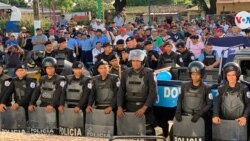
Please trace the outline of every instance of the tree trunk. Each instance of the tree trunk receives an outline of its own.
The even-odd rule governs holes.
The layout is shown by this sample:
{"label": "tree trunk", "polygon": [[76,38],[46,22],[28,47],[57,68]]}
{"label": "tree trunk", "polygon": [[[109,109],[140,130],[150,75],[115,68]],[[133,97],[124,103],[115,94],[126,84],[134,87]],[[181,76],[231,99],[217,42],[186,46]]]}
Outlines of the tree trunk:
{"label": "tree trunk", "polygon": [[123,9],[126,5],[126,0],[115,0],[115,3],[112,5],[115,7],[116,13],[120,13],[124,10]]}
{"label": "tree trunk", "polygon": [[210,4],[209,14],[216,14],[217,9],[216,4],[217,0],[209,0]]}
{"label": "tree trunk", "polygon": [[216,6],[216,4],[217,0],[209,0],[210,6],[210,8],[208,8],[208,6],[206,2],[206,0],[199,0],[199,3],[201,7],[202,7],[206,14],[216,14],[216,9],[217,11]]}

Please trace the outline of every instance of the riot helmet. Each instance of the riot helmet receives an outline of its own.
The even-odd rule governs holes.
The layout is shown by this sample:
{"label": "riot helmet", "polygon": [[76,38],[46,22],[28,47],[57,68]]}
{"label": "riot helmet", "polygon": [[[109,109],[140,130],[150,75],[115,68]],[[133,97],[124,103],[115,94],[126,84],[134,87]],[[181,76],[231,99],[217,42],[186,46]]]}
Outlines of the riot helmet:
{"label": "riot helmet", "polygon": [[57,62],[55,58],[51,57],[47,57],[43,59],[42,63],[42,67],[45,71],[46,67],[55,67],[56,69],[57,65]]}
{"label": "riot helmet", "polygon": [[143,51],[139,49],[136,49],[132,50],[129,52],[128,61],[137,60],[141,61],[143,64],[144,64],[146,56],[146,53]]}
{"label": "riot helmet", "polygon": [[241,69],[237,63],[233,62],[228,62],[230,63],[226,63],[223,68],[223,73],[225,80],[226,78],[226,74],[231,71],[235,71],[236,72],[236,76],[238,80],[241,74]]}
{"label": "riot helmet", "polygon": [[190,63],[188,67],[190,76],[191,76],[192,73],[200,73],[201,75],[201,77],[203,77],[205,73],[205,66],[202,62],[198,61],[194,61]]}

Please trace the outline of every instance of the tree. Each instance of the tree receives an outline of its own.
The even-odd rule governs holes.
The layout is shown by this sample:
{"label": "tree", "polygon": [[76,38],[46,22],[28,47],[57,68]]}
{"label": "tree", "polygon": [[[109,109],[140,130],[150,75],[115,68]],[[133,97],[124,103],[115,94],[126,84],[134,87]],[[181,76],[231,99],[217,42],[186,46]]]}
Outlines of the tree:
{"label": "tree", "polygon": [[0,0],[0,2],[7,4],[8,4],[18,7],[26,7],[27,5],[24,0]]}
{"label": "tree", "polygon": [[73,10],[74,11],[90,11],[92,13],[96,13],[97,9],[97,0],[76,0],[74,1],[76,4]]}
{"label": "tree", "polygon": [[[216,6],[217,0],[193,0],[193,3],[199,5],[206,13],[207,14],[216,14],[216,10],[217,10]],[[208,3],[210,6],[211,7],[208,7]]]}
{"label": "tree", "polygon": [[[115,7],[116,13],[121,13],[126,5],[127,0],[115,0],[115,3],[112,5]],[[138,0],[133,0],[136,1]]]}

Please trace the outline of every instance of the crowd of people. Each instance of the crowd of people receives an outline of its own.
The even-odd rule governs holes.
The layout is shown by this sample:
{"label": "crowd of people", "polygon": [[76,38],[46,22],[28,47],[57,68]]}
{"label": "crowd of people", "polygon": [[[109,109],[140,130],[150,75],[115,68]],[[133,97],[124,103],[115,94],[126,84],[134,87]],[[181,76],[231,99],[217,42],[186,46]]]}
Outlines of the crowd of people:
{"label": "crowd of people", "polygon": [[[34,36],[23,26],[18,35],[9,32],[7,36],[2,35],[1,50],[1,68],[3,72],[4,65],[11,77],[2,74],[1,79],[3,86],[1,89],[1,97],[0,112],[5,111],[6,106],[10,106],[11,94],[15,93],[16,103],[12,105],[13,110],[23,105],[28,111],[33,111],[37,101],[41,96],[41,101],[40,106],[45,107],[48,113],[54,108],[63,113],[65,103],[77,113],[81,109],[87,112],[92,112],[94,102],[97,109],[104,109],[104,113],[108,114],[112,111],[117,112],[118,117],[124,117],[124,106],[127,111],[134,112],[137,117],[141,117],[144,114],[151,130],[149,134],[154,134],[152,129],[157,125],[152,108],[157,96],[156,81],[153,74],[164,70],[168,70],[172,67],[189,67],[193,83],[182,87],[181,98],[185,97],[185,88],[188,92],[190,87],[194,89],[200,86],[202,77],[204,74],[203,69],[208,68],[218,68],[220,61],[217,51],[213,49],[213,44],[206,41],[211,37],[216,38],[243,36],[250,37],[249,29],[243,32],[236,26],[224,21],[214,21],[199,23],[184,21],[175,22],[174,20],[170,23],[165,22],[151,25],[146,25],[141,17],[137,17],[135,21],[126,23],[119,14],[115,18],[108,26],[105,22],[93,17],[91,21],[90,25],[75,25],[72,18],[69,23],[62,14],[57,28],[52,27],[48,29],[37,28]],[[211,98],[209,97],[209,89],[202,84],[206,89],[204,93],[207,101],[205,106],[192,113],[192,109],[185,109],[183,110],[196,116],[191,121],[196,122],[200,117],[204,116],[211,106]],[[41,79],[38,84],[34,79],[27,78],[27,66],[31,67],[34,65],[41,68]],[[249,96],[244,97],[246,106],[244,117],[239,119],[240,125],[245,125],[246,116],[249,115]],[[65,75],[64,72],[66,65],[65,61],[72,63],[73,75],[69,74]],[[163,127],[164,136],[168,136],[166,119],[157,119],[157,120],[163,123],[159,126]],[[179,102],[176,115],[177,120],[181,122],[182,102]],[[218,114],[221,111],[216,111],[213,122],[217,124],[221,121]],[[192,62],[198,63],[198,70],[192,70]],[[88,70],[91,74],[92,78],[83,75],[84,70]],[[234,88],[239,83],[234,82],[227,87]],[[241,86],[245,89],[242,92],[244,96],[248,92],[246,87]],[[238,71],[234,69],[229,71],[236,71],[236,79],[238,79]],[[223,94],[222,89],[221,87],[218,94]],[[198,73],[198,76],[193,75],[192,73]],[[239,118],[239,114],[233,118]]]}

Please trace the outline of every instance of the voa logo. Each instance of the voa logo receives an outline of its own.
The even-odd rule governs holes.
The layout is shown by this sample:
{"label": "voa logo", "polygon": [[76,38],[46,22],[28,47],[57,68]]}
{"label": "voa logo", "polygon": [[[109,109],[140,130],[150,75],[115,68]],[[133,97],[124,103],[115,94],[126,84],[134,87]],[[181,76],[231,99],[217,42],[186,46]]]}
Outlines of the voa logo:
{"label": "voa logo", "polygon": [[235,22],[237,26],[241,29],[246,29],[250,27],[250,13],[245,11],[242,11],[238,13],[235,17]]}

